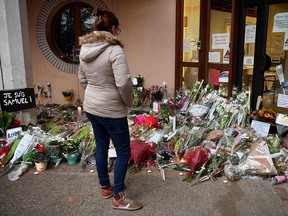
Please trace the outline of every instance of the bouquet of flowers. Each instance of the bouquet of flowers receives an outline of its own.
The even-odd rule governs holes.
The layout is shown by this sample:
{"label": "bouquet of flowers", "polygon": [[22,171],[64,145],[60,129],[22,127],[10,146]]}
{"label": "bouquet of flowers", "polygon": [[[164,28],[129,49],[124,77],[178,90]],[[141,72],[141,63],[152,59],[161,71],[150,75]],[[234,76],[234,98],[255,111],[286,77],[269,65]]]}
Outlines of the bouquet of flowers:
{"label": "bouquet of flowers", "polygon": [[148,90],[143,87],[144,82],[144,78],[143,76],[138,74],[133,80],[133,107],[137,107],[142,106],[144,102],[147,98],[148,92]]}
{"label": "bouquet of flowers", "polygon": [[64,96],[66,105],[68,105],[70,103],[72,96],[72,90],[67,89],[67,90],[62,91],[62,95]]}
{"label": "bouquet of flowers", "polygon": [[49,159],[49,147],[44,145],[36,144],[36,145],[32,151],[31,156],[31,160],[35,163],[43,162],[47,162]]}
{"label": "bouquet of flowers", "polygon": [[271,109],[267,110],[268,109],[259,109],[261,110],[253,111],[252,114],[252,118],[256,119],[260,121],[271,123],[275,124],[275,120],[277,116],[277,113],[275,112]]}
{"label": "bouquet of flowers", "polygon": [[143,87],[144,81],[144,77],[142,75],[138,74],[134,79],[133,81],[133,85],[136,87]]}
{"label": "bouquet of flowers", "polygon": [[154,101],[158,102],[162,101],[164,95],[164,91],[163,88],[157,85],[153,85],[151,88],[150,92],[151,96],[151,100]]}

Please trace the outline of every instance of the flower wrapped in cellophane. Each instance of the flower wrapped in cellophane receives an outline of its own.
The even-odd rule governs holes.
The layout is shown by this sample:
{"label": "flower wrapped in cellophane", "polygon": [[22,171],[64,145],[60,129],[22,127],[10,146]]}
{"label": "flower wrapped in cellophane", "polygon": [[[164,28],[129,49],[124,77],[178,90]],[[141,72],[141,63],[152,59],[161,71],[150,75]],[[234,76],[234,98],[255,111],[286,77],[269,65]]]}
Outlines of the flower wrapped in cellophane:
{"label": "flower wrapped in cellophane", "polygon": [[133,105],[132,105],[134,108],[143,106],[144,102],[149,98],[149,89],[148,91],[145,87],[144,89],[144,77],[141,75],[139,74],[132,79],[133,85]]}

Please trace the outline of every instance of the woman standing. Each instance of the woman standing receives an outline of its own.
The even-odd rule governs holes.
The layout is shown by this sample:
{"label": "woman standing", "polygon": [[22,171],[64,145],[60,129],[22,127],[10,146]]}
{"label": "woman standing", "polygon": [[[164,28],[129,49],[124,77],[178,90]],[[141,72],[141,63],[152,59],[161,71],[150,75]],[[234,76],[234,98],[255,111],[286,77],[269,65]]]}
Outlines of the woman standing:
{"label": "woman standing", "polygon": [[[130,155],[130,137],[127,119],[128,112],[128,108],[132,106],[133,97],[131,76],[123,49],[122,43],[117,39],[117,35],[121,33],[118,20],[112,12],[107,11],[97,10],[94,25],[95,31],[79,38],[81,47],[80,56],[80,64],[78,76],[81,85],[85,90],[83,107],[86,112],[88,118],[91,122],[96,142],[96,166],[99,180],[102,190],[102,198],[109,198],[113,196],[112,207],[116,209],[131,210],[137,210],[143,206],[139,203],[127,198],[124,192],[124,182],[127,170],[128,162]],[[108,154],[110,138],[115,146],[117,157],[115,162],[114,177],[114,187],[110,182],[108,171]]]}

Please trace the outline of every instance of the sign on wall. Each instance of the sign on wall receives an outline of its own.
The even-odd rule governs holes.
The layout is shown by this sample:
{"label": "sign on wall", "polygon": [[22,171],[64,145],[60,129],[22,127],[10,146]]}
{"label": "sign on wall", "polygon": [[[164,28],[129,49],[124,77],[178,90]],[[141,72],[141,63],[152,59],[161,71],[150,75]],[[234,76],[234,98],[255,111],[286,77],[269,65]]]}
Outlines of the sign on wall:
{"label": "sign on wall", "polygon": [[9,112],[14,112],[29,109],[36,108],[35,94],[33,88],[26,88],[24,89],[10,90],[6,90],[0,91],[0,97],[1,109],[6,111]]}
{"label": "sign on wall", "polygon": [[274,17],[273,32],[285,32],[287,30],[288,26],[288,12],[283,12],[285,13],[277,13]]}
{"label": "sign on wall", "polygon": [[256,25],[246,25],[245,30],[245,43],[255,43],[256,35]]}
{"label": "sign on wall", "polygon": [[228,33],[221,33],[217,34],[212,34],[212,49],[224,49],[229,47],[230,39],[230,34]]}

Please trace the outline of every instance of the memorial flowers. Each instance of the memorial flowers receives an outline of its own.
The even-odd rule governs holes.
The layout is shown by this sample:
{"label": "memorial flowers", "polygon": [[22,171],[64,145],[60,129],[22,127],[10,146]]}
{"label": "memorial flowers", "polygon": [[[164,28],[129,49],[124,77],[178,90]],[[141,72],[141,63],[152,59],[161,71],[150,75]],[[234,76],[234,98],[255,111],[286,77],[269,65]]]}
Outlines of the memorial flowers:
{"label": "memorial flowers", "polygon": [[48,162],[49,158],[49,147],[44,145],[36,144],[36,145],[32,151],[31,155],[31,159],[34,163],[47,162]]}
{"label": "memorial flowers", "polygon": [[255,111],[252,112],[252,117],[253,117],[258,120],[262,121],[267,122],[275,123],[275,120],[277,116],[277,113],[272,110],[262,109]]}
{"label": "memorial flowers", "polygon": [[68,90],[63,90],[62,93],[63,97],[64,95],[66,105],[68,105],[70,103],[72,96],[73,92],[72,94],[72,90],[66,89]]}
{"label": "memorial flowers", "polygon": [[142,106],[144,102],[147,98],[148,93],[147,89],[145,89],[143,85],[144,85],[144,77],[141,75],[139,74],[132,80],[133,84],[133,107],[138,107]]}
{"label": "memorial flowers", "polygon": [[137,82],[138,83],[133,82],[133,85],[137,87],[143,87],[144,83],[144,77],[142,75],[138,74],[135,78]]}
{"label": "memorial flowers", "polygon": [[157,85],[153,85],[151,88],[150,92],[151,96],[151,99],[152,101],[161,102],[163,98],[164,93],[163,88]]}

